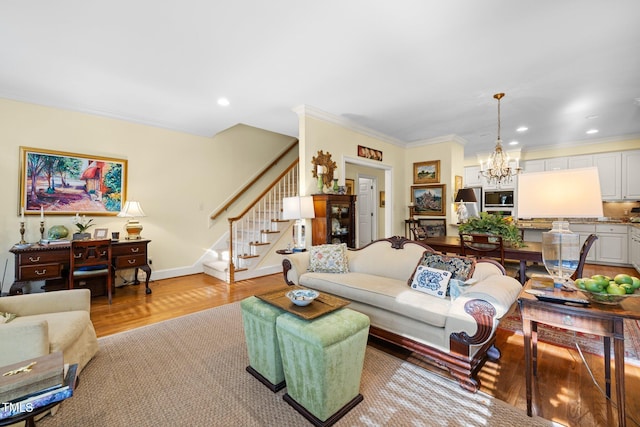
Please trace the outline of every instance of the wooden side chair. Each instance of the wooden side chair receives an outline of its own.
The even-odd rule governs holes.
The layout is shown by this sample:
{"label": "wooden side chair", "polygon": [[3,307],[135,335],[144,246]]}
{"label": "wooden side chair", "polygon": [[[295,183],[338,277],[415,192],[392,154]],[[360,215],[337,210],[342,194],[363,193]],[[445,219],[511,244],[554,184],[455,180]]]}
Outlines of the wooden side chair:
{"label": "wooden side chair", "polygon": [[75,240],[71,242],[69,278],[69,288],[74,289],[76,281],[97,277],[104,276],[106,281],[106,286],[109,304],[112,302],[112,251],[110,238],[102,240]]}
{"label": "wooden side chair", "polygon": [[460,233],[461,254],[464,256],[475,256],[478,258],[499,258],[501,265],[504,266],[505,260],[503,240],[501,236],[482,234]]}
{"label": "wooden side chair", "polygon": [[[590,234],[584,242],[580,252],[579,262],[577,267],[575,271],[571,277],[571,281],[581,277],[582,277],[582,274],[588,253],[593,244],[598,238],[595,234]],[[549,274],[543,264],[536,263],[526,267],[525,274],[527,279],[531,278],[533,274],[542,274],[547,275]]]}
{"label": "wooden side chair", "polygon": [[411,231],[414,238],[414,240],[421,241],[426,239],[427,237],[427,233],[425,228],[420,226],[413,226],[415,227],[411,227]]}

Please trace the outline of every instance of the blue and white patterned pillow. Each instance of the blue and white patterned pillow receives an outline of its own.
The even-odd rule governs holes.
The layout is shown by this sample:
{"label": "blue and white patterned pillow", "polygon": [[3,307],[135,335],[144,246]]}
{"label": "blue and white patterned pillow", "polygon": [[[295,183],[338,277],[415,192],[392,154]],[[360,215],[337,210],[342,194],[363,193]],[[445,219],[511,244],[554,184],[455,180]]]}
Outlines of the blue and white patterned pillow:
{"label": "blue and white patterned pillow", "polygon": [[445,298],[447,292],[449,280],[451,279],[452,273],[448,271],[431,268],[426,266],[420,265],[416,269],[411,285],[411,288],[440,298]]}
{"label": "blue and white patterned pillow", "polygon": [[348,273],[347,247],[345,243],[341,244],[329,244],[314,246],[311,247],[310,252],[310,261],[308,271],[313,272],[340,273]]}

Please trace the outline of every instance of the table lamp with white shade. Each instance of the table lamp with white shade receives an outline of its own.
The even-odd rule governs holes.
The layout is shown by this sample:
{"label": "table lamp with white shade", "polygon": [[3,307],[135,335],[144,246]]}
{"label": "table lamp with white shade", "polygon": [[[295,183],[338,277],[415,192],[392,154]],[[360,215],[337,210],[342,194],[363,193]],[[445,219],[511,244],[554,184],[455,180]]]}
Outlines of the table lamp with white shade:
{"label": "table lamp with white shade", "polygon": [[305,226],[305,219],[314,218],[315,216],[314,212],[313,197],[309,196],[295,196],[283,198],[283,219],[295,219],[296,221],[293,226],[293,235],[294,251],[300,251],[304,250],[306,245]]}
{"label": "table lamp with white shade", "polygon": [[603,212],[598,171],[596,167],[528,173],[520,174],[518,178],[518,199],[517,210],[519,218],[553,218],[552,227],[550,231],[542,233],[542,254],[545,267],[554,280],[556,287],[560,287],[567,281],[577,268],[580,256],[580,244],[579,235],[570,231],[568,221],[562,220],[568,218],[597,218],[603,216]]}
{"label": "table lamp with white shade", "polygon": [[135,201],[126,201],[124,207],[117,216],[122,217],[130,218],[125,226],[127,233],[126,240],[134,240],[141,239],[140,234],[143,228],[139,221],[135,218],[144,217],[146,216],[139,202]]}

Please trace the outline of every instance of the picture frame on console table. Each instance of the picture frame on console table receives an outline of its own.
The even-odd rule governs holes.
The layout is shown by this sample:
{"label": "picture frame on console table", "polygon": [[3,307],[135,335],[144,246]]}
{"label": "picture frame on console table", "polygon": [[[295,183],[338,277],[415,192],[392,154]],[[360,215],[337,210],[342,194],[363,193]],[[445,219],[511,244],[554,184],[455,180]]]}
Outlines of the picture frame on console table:
{"label": "picture frame on console table", "polygon": [[24,208],[24,214],[43,214],[72,215],[76,214],[98,216],[96,215],[115,216],[120,212],[127,193],[127,160],[122,159],[50,150],[20,146],[20,200],[18,208],[20,214]]}
{"label": "picture frame on console table", "polygon": [[434,237],[446,237],[446,219],[422,219],[418,218],[418,224],[425,229],[426,235],[427,238]]}
{"label": "picture frame on console table", "polygon": [[413,204],[412,215],[427,216],[446,216],[446,184],[438,184],[436,185],[431,185],[411,186],[411,201]]}

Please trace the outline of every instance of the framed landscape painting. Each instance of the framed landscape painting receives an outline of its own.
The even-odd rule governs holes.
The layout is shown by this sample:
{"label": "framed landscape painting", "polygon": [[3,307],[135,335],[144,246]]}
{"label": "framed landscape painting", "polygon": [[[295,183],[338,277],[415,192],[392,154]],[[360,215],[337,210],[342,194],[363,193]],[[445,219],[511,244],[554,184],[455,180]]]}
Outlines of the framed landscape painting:
{"label": "framed landscape painting", "polygon": [[419,225],[425,229],[427,237],[442,237],[446,236],[446,219],[419,219]]}
{"label": "framed landscape painting", "polygon": [[444,216],[446,213],[446,184],[439,184],[435,185],[411,186],[411,201],[413,204],[413,215],[421,215]]}
{"label": "framed landscape painting", "polygon": [[413,177],[414,184],[440,183],[440,160],[436,160],[434,161],[429,161],[414,163],[414,179]]}
{"label": "framed landscape painting", "polygon": [[118,215],[126,196],[127,160],[56,151],[25,147],[20,147],[20,191],[19,212],[23,209],[25,214],[38,214],[42,211],[48,214],[65,214]]}

